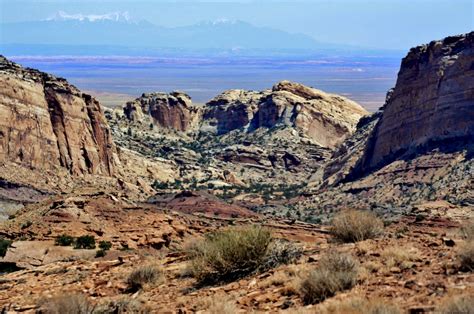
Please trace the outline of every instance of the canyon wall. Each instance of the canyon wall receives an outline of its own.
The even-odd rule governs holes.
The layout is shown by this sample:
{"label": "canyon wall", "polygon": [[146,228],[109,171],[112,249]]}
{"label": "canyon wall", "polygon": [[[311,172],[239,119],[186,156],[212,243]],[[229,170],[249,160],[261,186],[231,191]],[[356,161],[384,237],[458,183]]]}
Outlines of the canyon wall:
{"label": "canyon wall", "polygon": [[0,162],[12,162],[34,169],[55,169],[62,166],[75,175],[90,174],[113,175],[119,162],[117,157],[116,150],[108,125],[98,101],[89,95],[83,93],[63,79],[35,70],[22,67],[0,56]]}

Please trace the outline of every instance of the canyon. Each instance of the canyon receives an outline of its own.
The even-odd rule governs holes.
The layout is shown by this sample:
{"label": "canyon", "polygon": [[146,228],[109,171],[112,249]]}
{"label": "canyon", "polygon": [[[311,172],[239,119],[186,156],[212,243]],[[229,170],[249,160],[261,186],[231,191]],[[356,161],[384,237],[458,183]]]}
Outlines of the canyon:
{"label": "canyon", "polygon": [[[460,268],[457,261],[458,251],[473,241],[463,233],[474,212],[474,33],[450,37],[411,49],[403,60],[395,87],[387,93],[385,105],[372,115],[351,99],[289,81],[282,81],[263,91],[231,90],[222,93],[203,105],[193,104],[191,97],[180,91],[147,93],[117,108],[102,108],[98,102],[63,79],[15,64],[2,57],[0,63],[0,205],[5,208],[0,231],[1,243],[7,243],[4,256],[0,258],[0,309],[9,313],[44,311],[44,302],[64,293],[79,293],[96,305],[106,302],[134,302],[152,312],[169,313],[206,312],[216,303],[232,303],[232,312],[330,312],[329,308],[354,297],[398,303],[401,310],[416,313],[433,312],[452,294],[474,295],[474,273]],[[201,286],[186,270],[197,239],[212,239],[218,231],[249,226],[261,225],[272,233],[285,255],[295,254],[293,260],[227,282]],[[352,255],[360,269],[355,285],[314,304],[307,304],[296,287],[309,270],[320,266],[324,255],[336,252]],[[333,236],[334,215],[349,209],[375,214],[385,229],[379,237],[346,243],[337,242]],[[160,266],[162,279],[157,283],[135,291],[129,291],[125,274],[150,263]],[[58,239],[88,236],[111,246],[99,254],[93,249],[58,245]],[[404,263],[389,262],[402,254],[387,251],[402,247]]]}

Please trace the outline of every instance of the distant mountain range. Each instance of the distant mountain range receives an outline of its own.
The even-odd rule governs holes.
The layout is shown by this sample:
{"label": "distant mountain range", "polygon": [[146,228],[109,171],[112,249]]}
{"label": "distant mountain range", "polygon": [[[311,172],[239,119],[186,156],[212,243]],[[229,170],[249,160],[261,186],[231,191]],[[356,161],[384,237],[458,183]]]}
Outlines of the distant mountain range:
{"label": "distant mountain range", "polygon": [[241,21],[220,20],[212,22],[204,22],[188,26],[171,28],[158,26],[147,21],[133,21],[127,13],[117,12],[99,15],[68,14],[64,12],[59,12],[49,18],[39,21],[35,21],[0,24],[0,41],[4,50],[20,50],[25,47],[38,46],[45,47],[49,45],[103,47],[111,46],[118,47],[164,49],[185,49],[198,50],[205,49],[228,50],[233,51],[263,49],[268,51],[275,50],[302,50],[314,50],[328,47],[327,44],[320,43],[307,35],[290,33],[266,27],[260,27]]}

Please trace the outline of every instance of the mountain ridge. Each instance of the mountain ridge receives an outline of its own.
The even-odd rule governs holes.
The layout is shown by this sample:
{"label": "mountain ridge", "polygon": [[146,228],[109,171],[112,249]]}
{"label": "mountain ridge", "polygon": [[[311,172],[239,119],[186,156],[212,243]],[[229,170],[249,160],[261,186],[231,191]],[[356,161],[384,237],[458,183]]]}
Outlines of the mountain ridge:
{"label": "mountain ridge", "polygon": [[[102,16],[96,15],[92,16],[74,15],[65,18],[23,22],[5,23],[1,24],[2,44],[61,44],[92,45],[96,44],[109,45],[118,45],[136,47],[185,48],[202,49],[206,48],[223,49],[236,49],[240,48],[251,49],[265,48],[270,49],[283,49],[288,46],[299,49],[314,49],[325,46],[308,35],[290,33],[272,28],[256,26],[239,20],[235,21],[202,22],[188,26],[172,27],[163,27],[144,20],[136,22],[129,18],[124,18],[117,13],[110,17],[106,15]],[[72,38],[69,34],[75,34]]]}

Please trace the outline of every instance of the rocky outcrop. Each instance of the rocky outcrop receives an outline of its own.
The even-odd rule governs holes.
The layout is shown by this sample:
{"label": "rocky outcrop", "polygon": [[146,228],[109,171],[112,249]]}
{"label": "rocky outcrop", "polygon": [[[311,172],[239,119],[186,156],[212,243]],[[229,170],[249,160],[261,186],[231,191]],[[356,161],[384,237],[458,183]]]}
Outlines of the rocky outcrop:
{"label": "rocky outcrop", "polygon": [[98,101],[88,95],[83,93],[63,79],[35,70],[22,67],[0,56],[0,162],[13,162],[34,169],[46,169],[51,170],[60,167],[65,168],[73,175],[90,174],[113,175],[119,162],[116,154],[116,150],[105,118]]}
{"label": "rocky outcrop", "polygon": [[395,160],[416,155],[428,149],[455,150],[463,149],[474,142],[474,31],[468,34],[450,37],[411,49],[407,56],[403,59],[397,82],[392,94],[385,106],[382,117],[376,126],[367,149],[355,175],[359,176],[381,167]]}
{"label": "rocky outcrop", "polygon": [[470,212],[473,206],[474,148],[474,33],[452,37],[412,49],[403,60],[395,88],[388,92],[383,110],[360,120],[357,130],[340,145],[324,165],[315,171],[309,181],[305,194],[309,196],[302,207],[309,209],[316,208],[370,208],[381,213],[395,214],[411,211],[416,205],[427,201],[434,202],[442,200],[456,206],[466,206]]}
{"label": "rocky outcrop", "polygon": [[234,130],[242,130],[246,132],[251,132],[259,128],[272,128],[277,126],[292,127],[321,146],[326,147],[333,147],[349,134],[353,132],[359,119],[368,113],[360,105],[344,97],[330,94],[300,84],[287,81],[282,81],[274,86],[272,90],[259,92],[236,90],[227,91],[210,101],[204,110],[202,131],[213,132],[219,134],[225,134]]}
{"label": "rocky outcrop", "polygon": [[188,133],[197,133],[217,135],[225,135],[235,130],[250,133],[260,128],[289,127],[294,129],[306,138],[323,147],[333,148],[338,143],[354,131],[359,119],[368,113],[360,105],[342,96],[330,94],[300,84],[287,81],[282,81],[274,86],[272,90],[259,91],[229,90],[217,96],[203,107],[193,106],[190,97],[181,92],[144,94],[139,98],[126,104],[122,111],[128,121],[137,122],[148,127],[149,117],[151,123],[162,128]]}
{"label": "rocky outcrop", "polygon": [[186,132],[194,129],[197,124],[199,117],[199,109],[193,106],[191,99],[188,95],[180,92],[173,92],[169,94],[163,93],[146,93],[132,102],[128,102],[124,108],[124,113],[130,121],[141,121],[144,115],[150,116],[154,124],[160,127],[174,130],[182,132]]}
{"label": "rocky outcrop", "polygon": [[251,123],[255,116],[261,102],[268,94],[268,92],[259,92],[239,90],[229,90],[217,96],[209,102],[206,105],[203,116],[203,126],[201,126],[201,130],[205,132],[213,132],[219,135],[225,134],[233,130],[242,129],[248,130],[252,127]]}

